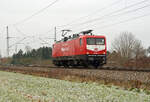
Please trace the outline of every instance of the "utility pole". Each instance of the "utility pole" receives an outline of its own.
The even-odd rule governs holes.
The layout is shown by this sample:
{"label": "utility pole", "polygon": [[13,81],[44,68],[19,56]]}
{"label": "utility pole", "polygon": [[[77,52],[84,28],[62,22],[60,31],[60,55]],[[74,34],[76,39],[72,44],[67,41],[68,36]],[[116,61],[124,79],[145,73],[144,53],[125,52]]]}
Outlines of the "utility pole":
{"label": "utility pole", "polygon": [[55,26],[54,35],[55,33],[54,38],[54,42],[56,42],[56,30],[57,30]]}
{"label": "utility pole", "polygon": [[7,41],[7,57],[9,57],[9,31],[8,26],[6,27],[7,33],[7,39],[6,37]]}

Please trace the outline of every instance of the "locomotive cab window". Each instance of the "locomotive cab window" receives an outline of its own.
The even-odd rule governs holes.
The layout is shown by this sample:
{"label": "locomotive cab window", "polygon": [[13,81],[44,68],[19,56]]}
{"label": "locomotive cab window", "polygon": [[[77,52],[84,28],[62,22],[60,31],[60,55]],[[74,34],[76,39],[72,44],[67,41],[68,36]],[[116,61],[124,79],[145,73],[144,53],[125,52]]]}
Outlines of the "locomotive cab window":
{"label": "locomotive cab window", "polygon": [[87,45],[104,45],[105,43],[105,42],[104,38],[87,38]]}
{"label": "locomotive cab window", "polygon": [[102,38],[96,38],[96,45],[104,45],[105,43],[104,39]]}
{"label": "locomotive cab window", "polygon": [[80,47],[82,44],[82,38],[80,38]]}
{"label": "locomotive cab window", "polygon": [[87,38],[87,45],[95,45],[95,38]]}

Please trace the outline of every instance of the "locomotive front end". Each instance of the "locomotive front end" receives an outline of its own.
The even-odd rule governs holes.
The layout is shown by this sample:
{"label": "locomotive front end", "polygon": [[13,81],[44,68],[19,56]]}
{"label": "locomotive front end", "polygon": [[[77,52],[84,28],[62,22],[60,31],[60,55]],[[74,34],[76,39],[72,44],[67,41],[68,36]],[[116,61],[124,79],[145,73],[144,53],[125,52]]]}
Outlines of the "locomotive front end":
{"label": "locomotive front end", "polygon": [[106,38],[103,36],[87,36],[86,41],[86,52],[88,63],[96,67],[101,66],[104,64],[106,64],[106,52],[107,54],[106,49]]}

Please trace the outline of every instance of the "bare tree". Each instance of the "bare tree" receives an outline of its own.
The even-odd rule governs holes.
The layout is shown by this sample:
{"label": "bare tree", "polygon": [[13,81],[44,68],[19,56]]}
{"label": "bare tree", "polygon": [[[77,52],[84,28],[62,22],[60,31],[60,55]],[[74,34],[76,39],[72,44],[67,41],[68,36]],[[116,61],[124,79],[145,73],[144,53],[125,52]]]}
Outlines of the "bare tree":
{"label": "bare tree", "polygon": [[150,54],[150,45],[147,50],[148,54]]}
{"label": "bare tree", "polygon": [[150,56],[150,46],[146,49],[146,53],[149,58]]}
{"label": "bare tree", "polygon": [[127,59],[134,58],[139,58],[139,57],[144,55],[144,50],[140,40],[136,39],[134,35],[132,33],[128,32],[125,32],[121,33],[119,37],[115,38],[114,42],[112,44],[112,49],[117,52],[120,56]]}

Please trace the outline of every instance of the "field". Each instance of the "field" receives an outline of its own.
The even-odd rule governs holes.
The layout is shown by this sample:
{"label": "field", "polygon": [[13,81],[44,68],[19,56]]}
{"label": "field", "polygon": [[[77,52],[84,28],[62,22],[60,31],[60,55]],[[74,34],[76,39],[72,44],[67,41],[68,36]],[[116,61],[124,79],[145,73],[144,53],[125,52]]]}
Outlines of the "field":
{"label": "field", "polygon": [[79,83],[66,81],[53,79],[47,78],[38,77],[16,73],[14,73],[4,72],[0,71],[0,102],[150,102],[150,95],[145,93],[142,89],[138,92],[135,90],[130,91],[126,90],[113,86],[109,86],[101,85],[94,83]]}

